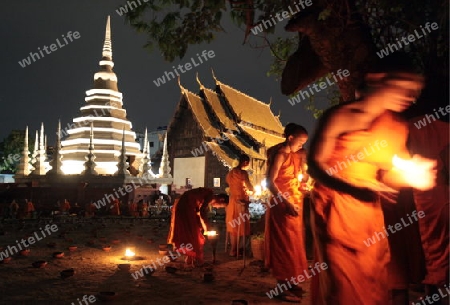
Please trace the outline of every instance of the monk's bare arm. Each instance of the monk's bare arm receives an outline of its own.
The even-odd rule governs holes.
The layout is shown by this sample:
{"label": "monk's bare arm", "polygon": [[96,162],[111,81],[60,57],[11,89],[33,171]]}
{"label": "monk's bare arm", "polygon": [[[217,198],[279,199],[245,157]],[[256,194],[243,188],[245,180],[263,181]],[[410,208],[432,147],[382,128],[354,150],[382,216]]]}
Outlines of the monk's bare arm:
{"label": "monk's bare arm", "polygon": [[248,173],[245,170],[244,173],[244,183],[248,190],[254,192],[254,188],[251,182],[250,181]]}

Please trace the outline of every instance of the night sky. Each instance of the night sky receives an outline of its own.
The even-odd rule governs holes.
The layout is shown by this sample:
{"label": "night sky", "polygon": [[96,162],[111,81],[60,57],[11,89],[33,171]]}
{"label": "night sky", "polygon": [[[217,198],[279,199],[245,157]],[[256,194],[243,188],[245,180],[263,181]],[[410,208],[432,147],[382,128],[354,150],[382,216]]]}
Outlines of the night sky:
{"label": "night sky", "polygon": [[[1,74],[0,102],[2,107],[0,117],[0,140],[4,139],[13,129],[24,129],[28,124],[31,135],[44,122],[49,145],[54,145],[57,120],[61,119],[63,129],[79,112],[79,108],[84,105],[85,91],[92,88],[94,73],[99,70],[98,63],[101,57],[107,15],[111,16],[112,39],[114,70],[118,77],[118,86],[124,97],[124,107],[135,131],[141,131],[146,127],[151,130],[169,123],[180,97],[180,90],[175,79],[157,88],[153,81],[168,71],[173,71],[172,66],[186,63],[204,50],[214,50],[215,57],[181,75],[181,84],[196,94],[199,88],[195,78],[196,71],[205,86],[213,90],[212,67],[219,80],[259,100],[267,103],[272,96],[272,110],[277,115],[280,109],[282,123],[294,122],[304,125],[312,134],[315,122],[311,113],[304,109],[304,102],[291,107],[286,96],[281,94],[279,82],[273,77],[266,77],[271,61],[269,49],[253,49],[247,45],[242,45],[243,31],[228,21],[223,24],[227,32],[219,34],[213,43],[191,47],[185,57],[170,63],[165,61],[157,48],[151,53],[142,48],[147,37],[134,31],[115,10],[126,1],[120,0],[76,0],[71,1],[41,0],[3,0],[0,12],[0,28],[1,46],[0,50]],[[57,42],[58,38],[63,46],[23,68],[17,63],[39,49]],[[79,32],[80,37],[66,44],[62,38],[70,31]],[[286,21],[277,24],[277,33],[285,34],[283,28]]]}

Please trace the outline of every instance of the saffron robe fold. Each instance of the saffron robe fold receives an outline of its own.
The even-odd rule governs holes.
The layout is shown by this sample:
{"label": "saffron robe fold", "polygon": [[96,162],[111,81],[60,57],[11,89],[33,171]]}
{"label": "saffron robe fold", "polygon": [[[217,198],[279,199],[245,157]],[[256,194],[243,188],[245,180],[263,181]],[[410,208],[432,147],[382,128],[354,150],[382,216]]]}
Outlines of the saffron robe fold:
{"label": "saffron robe fold", "polygon": [[285,194],[288,201],[299,206],[298,216],[294,217],[286,214],[286,206],[280,202],[280,198],[272,197],[269,208],[266,212],[265,245],[265,260],[266,267],[271,268],[274,277],[279,281],[290,280],[292,276],[296,278],[300,275],[303,275],[308,269],[306,257],[304,235],[303,212],[303,195],[299,190],[299,184],[297,177],[301,162],[301,154],[297,153],[288,153],[284,161],[274,182],[281,193]]}
{"label": "saffron robe fold", "polygon": [[205,210],[205,208],[209,202],[213,197],[213,190],[206,188],[197,188],[185,192],[175,204],[172,208],[172,213],[171,224],[167,244],[172,244],[177,248],[183,247],[191,243],[196,258],[203,259],[203,246],[205,242],[205,238],[202,234],[202,228],[201,221],[208,222],[205,213],[200,213]]}
{"label": "saffron robe fold", "polygon": [[443,285],[449,283],[449,180],[449,124],[441,121],[434,121],[419,129],[414,126],[413,123],[424,117],[410,119],[410,134],[409,143],[410,149],[413,154],[418,154],[424,157],[437,160],[437,174],[436,185],[433,189],[426,191],[413,190],[414,197],[417,211],[423,211],[426,216],[418,219],[419,227],[425,258],[426,276],[422,283],[432,285]]}
{"label": "saffron robe fold", "polygon": [[[320,263],[325,262],[330,267],[326,271],[314,276],[311,283],[311,296],[315,305],[346,305],[350,304],[381,305],[388,304],[389,299],[388,290],[387,265],[390,259],[389,247],[387,236],[381,237],[385,232],[384,218],[379,198],[373,202],[367,202],[359,201],[351,195],[335,190],[316,182],[312,195],[313,203],[311,211],[311,220],[313,228],[315,261]],[[406,139],[407,131],[406,125],[396,120],[391,113],[387,112],[374,121],[368,130],[354,131],[343,134],[337,139],[333,153],[327,163],[331,167],[338,165],[340,169],[335,172],[340,178],[357,186],[378,185],[377,176],[379,168],[387,170],[392,169],[392,158],[394,154],[401,154],[405,152],[403,143],[399,139]],[[374,243],[368,243],[369,238],[374,240]]]}
{"label": "saffron robe fold", "polygon": [[248,204],[243,202],[249,202],[249,197],[246,192],[248,188],[249,180],[248,174],[246,171],[239,168],[234,168],[226,175],[226,181],[229,186],[229,191],[230,195],[229,199],[229,203],[226,208],[226,223],[227,231],[233,235],[239,236],[250,235],[250,217]]}

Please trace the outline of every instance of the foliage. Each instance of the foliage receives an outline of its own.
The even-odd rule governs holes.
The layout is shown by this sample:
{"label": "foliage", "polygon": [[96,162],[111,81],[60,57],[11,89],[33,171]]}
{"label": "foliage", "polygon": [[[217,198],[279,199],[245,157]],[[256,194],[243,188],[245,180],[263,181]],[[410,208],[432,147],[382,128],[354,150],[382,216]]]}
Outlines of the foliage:
{"label": "foliage", "polygon": [[[209,43],[215,38],[215,34],[224,31],[221,22],[230,17],[235,25],[244,29],[243,41],[254,48],[269,47],[274,59],[268,70],[268,75],[279,79],[289,55],[293,53],[297,45],[298,36],[284,38],[278,37],[273,38],[276,26],[269,27],[258,35],[251,35],[251,29],[264,20],[269,20],[277,13],[284,11],[299,2],[295,0],[202,0],[156,0],[146,2],[126,14],[127,21],[138,31],[146,34],[148,38],[145,47],[152,50],[156,45],[167,61],[172,61],[177,57],[182,58],[190,45],[205,43]],[[373,41],[378,49],[384,48],[390,43],[397,43],[396,38],[401,38],[429,22],[437,22],[440,29],[404,48],[409,52],[423,72],[437,72],[448,77],[448,0],[431,0],[427,1],[417,0],[318,0],[313,2],[322,8],[317,19],[322,22],[335,21],[329,26],[338,27],[347,26],[349,15],[359,15],[371,29]],[[316,117],[322,113],[317,109],[313,97],[305,108],[312,110]],[[330,104],[335,104],[340,95],[331,93]]]}
{"label": "foliage", "polygon": [[[7,172],[14,173],[16,170],[19,162],[14,160],[13,156],[21,156],[24,144],[24,140],[25,130],[13,130],[0,144],[0,172]],[[30,145],[30,150],[33,150],[34,145]],[[29,138],[29,144],[31,141]]]}

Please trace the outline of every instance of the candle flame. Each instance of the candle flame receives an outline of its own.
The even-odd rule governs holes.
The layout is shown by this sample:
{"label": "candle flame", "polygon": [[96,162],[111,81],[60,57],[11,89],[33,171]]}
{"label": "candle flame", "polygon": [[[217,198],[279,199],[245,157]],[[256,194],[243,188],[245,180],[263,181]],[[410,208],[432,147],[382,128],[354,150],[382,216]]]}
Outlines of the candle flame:
{"label": "candle flame", "polygon": [[125,256],[128,257],[136,256],[135,255],[135,253],[128,248],[127,248],[125,252]]}
{"label": "candle flame", "polygon": [[253,187],[255,188],[254,189],[255,193],[254,191],[254,196],[259,196],[263,193],[262,192],[261,186],[257,185]]}
{"label": "candle flame", "polygon": [[205,231],[204,235],[210,236],[214,236],[217,235],[216,231]]}
{"label": "candle flame", "polygon": [[300,181],[300,183],[303,179],[303,174],[299,173],[301,174],[298,174],[298,181]]}
{"label": "candle flame", "polygon": [[436,164],[433,160],[417,157],[413,157],[413,159],[407,160],[401,158],[396,155],[394,155],[392,159],[392,163],[394,167],[400,170],[401,175],[406,182],[411,186],[418,189],[425,190],[429,189],[433,187],[436,174],[433,168]]}

